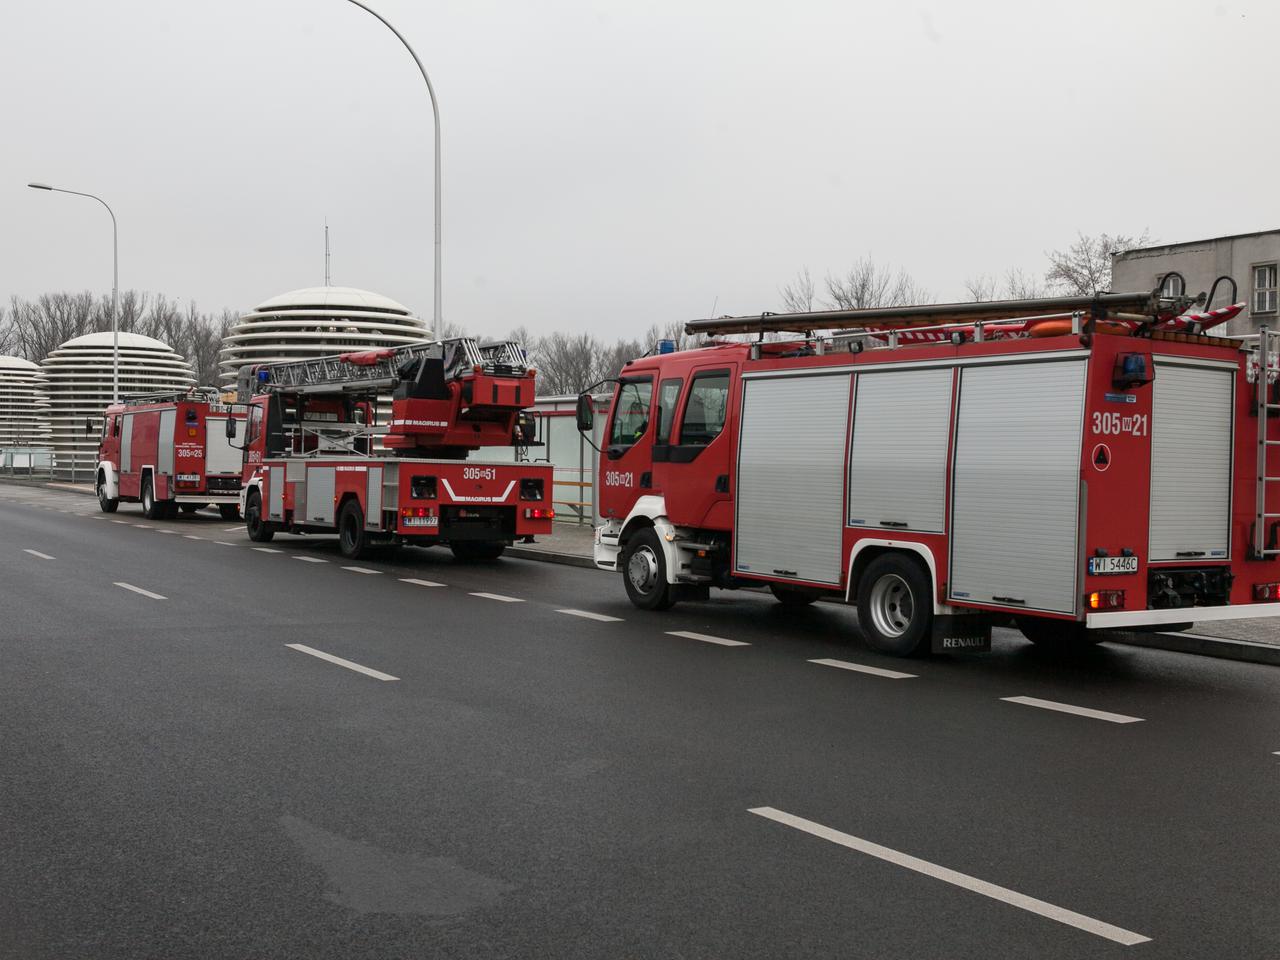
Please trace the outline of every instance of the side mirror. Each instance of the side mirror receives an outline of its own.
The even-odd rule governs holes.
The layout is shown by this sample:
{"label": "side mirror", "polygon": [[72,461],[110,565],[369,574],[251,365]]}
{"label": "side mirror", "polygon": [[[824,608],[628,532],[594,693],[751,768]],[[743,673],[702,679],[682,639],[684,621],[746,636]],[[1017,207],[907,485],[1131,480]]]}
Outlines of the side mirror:
{"label": "side mirror", "polygon": [[234,417],[228,416],[225,426],[225,434],[227,439],[234,439],[237,435],[237,422]]}
{"label": "side mirror", "polygon": [[92,418],[86,417],[84,424],[84,432],[86,436],[91,436],[94,432]]}
{"label": "side mirror", "polygon": [[585,392],[577,397],[576,416],[577,430],[582,433],[590,432],[594,425],[594,413],[591,396]]}

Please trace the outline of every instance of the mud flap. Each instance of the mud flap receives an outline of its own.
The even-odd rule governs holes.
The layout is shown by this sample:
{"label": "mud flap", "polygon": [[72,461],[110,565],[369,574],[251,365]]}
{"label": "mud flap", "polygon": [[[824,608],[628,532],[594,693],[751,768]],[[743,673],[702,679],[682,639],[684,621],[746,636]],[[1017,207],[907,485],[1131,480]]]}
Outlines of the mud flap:
{"label": "mud flap", "polygon": [[985,617],[972,615],[935,615],[933,619],[931,645],[932,653],[969,652],[989,652],[991,648],[991,623]]}

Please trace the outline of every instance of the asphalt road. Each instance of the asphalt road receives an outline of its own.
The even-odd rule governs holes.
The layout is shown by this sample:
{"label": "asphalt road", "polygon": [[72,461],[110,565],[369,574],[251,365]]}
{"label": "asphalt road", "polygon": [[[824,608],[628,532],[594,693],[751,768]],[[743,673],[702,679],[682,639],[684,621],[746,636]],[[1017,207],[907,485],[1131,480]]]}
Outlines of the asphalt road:
{"label": "asphalt road", "polygon": [[992,653],[900,662],[864,648],[851,611],[830,605],[788,611],[762,595],[733,594],[655,614],[632,609],[616,579],[593,571],[522,560],[468,568],[441,551],[406,549],[347,564],[330,539],[279,537],[265,552],[213,514],[152,524],[130,504],[108,519],[84,496],[5,484],[0,492],[0,950],[3,958],[783,958],[1187,957],[1275,958],[1280,952],[1280,668],[1108,645],[1069,661],[1047,656],[1000,630]]}

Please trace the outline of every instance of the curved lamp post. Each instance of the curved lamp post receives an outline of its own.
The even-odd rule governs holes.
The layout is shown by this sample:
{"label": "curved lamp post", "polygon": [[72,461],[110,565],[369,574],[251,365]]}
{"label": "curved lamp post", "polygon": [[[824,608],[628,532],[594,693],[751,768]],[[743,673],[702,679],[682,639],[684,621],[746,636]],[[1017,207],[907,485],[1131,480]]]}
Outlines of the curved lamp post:
{"label": "curved lamp post", "polygon": [[92,194],[56,187],[46,184],[33,182],[28,184],[30,188],[47,191],[64,193],[89,198],[95,200],[104,206],[111,217],[113,230],[113,273],[112,306],[113,357],[112,370],[113,382],[112,391],[112,403],[119,402],[119,354],[118,331],[118,234],[115,214],[104,200]]}
{"label": "curved lamp post", "polygon": [[426,84],[432,106],[434,122],[434,307],[433,311],[434,327],[433,333],[438,336],[442,317],[441,220],[441,145],[439,109],[433,86],[419,57],[405,38],[386,18],[359,0],[347,0],[380,21],[398,38],[413,58]]}

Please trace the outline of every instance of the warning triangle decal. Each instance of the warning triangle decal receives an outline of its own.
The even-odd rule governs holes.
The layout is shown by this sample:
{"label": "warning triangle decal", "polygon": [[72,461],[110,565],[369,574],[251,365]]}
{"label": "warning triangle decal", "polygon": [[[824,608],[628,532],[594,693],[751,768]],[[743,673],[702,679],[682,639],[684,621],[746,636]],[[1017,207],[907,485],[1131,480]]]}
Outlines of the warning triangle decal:
{"label": "warning triangle decal", "polygon": [[1094,465],[1100,467],[1105,467],[1109,465],[1110,459],[1108,448],[1104,445],[1100,445],[1095,449]]}

